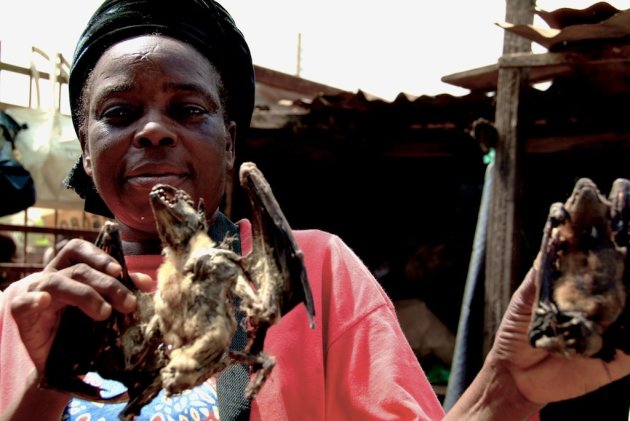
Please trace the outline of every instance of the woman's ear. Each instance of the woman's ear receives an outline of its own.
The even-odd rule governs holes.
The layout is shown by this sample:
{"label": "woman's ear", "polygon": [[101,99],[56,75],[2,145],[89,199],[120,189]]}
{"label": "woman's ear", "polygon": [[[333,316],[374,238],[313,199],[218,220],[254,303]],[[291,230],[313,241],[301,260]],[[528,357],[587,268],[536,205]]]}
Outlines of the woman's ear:
{"label": "woman's ear", "polygon": [[234,121],[230,121],[227,127],[227,133],[225,146],[226,156],[226,162],[228,169],[232,169],[234,165],[235,161],[235,146],[237,134],[237,126]]}
{"label": "woman's ear", "polygon": [[82,146],[82,163],[86,174],[91,177],[93,175],[91,158],[89,150],[87,143],[82,135],[80,133],[80,142]]}

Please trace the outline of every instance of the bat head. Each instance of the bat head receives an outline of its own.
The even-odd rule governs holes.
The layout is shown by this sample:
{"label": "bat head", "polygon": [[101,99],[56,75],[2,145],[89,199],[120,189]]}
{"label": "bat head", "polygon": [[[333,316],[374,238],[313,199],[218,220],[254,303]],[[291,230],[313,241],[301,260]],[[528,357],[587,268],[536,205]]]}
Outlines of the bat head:
{"label": "bat head", "polygon": [[207,223],[205,215],[205,206],[203,200],[200,200],[198,209],[194,209],[194,204],[191,197],[184,191],[165,184],[157,184],[152,189],[149,196],[157,227],[158,233],[164,245],[177,249],[185,248],[188,244],[189,240],[197,233],[201,231],[207,231]]}
{"label": "bat head", "polygon": [[609,233],[610,213],[610,204],[606,197],[600,193],[595,183],[587,178],[581,178],[576,183],[572,194],[565,204],[565,208],[568,212],[570,216],[573,229],[578,236],[584,232],[589,235],[589,233],[593,228],[598,230],[601,234],[605,235]]}

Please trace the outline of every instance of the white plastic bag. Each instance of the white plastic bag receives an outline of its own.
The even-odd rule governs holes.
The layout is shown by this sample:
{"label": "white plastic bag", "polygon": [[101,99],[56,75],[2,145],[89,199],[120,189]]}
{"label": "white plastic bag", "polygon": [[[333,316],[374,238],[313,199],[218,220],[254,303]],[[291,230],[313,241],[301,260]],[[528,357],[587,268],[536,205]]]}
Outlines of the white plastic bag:
{"label": "white plastic bag", "polygon": [[54,110],[22,109],[15,108],[4,110],[20,124],[26,124],[27,128],[18,133],[15,143],[19,159],[22,164],[31,174],[35,182],[36,198],[35,206],[62,209],[83,209],[83,200],[72,190],[67,189],[63,184],[64,179],[73,165],[81,154],[81,148],[72,124],[71,117]]}
{"label": "white plastic bag", "polygon": [[[66,188],[63,184],[64,179],[81,154],[81,148],[72,124],[71,117],[60,112],[61,85],[66,83],[69,64],[59,53],[51,56],[33,46],[31,61],[31,83],[35,84],[36,108],[9,108],[4,111],[20,124],[26,124],[27,128],[20,131],[15,140],[18,161],[30,172],[35,184],[36,196],[35,206],[60,209],[83,209],[83,200],[72,190]],[[51,80],[43,81],[35,63],[36,58],[43,58],[51,67],[49,74],[56,76]],[[42,106],[40,85],[45,82],[50,89],[50,104],[47,108]]]}

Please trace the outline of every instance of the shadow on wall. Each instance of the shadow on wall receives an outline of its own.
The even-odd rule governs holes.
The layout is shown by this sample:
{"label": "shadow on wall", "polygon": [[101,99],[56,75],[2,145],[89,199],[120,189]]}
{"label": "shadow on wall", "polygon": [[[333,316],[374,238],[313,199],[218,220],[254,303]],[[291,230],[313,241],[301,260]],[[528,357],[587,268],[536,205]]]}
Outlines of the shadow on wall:
{"label": "shadow on wall", "polygon": [[420,361],[433,357],[439,359],[446,367],[450,367],[452,363],[455,340],[455,336],[439,318],[430,310],[425,302],[419,299],[402,299],[394,301],[394,304],[398,318],[404,333],[414,352]]}
{"label": "shadow on wall", "polygon": [[[400,250],[396,257],[392,257],[373,272],[392,300],[403,332],[417,358],[421,364],[430,382],[434,385],[446,385],[452,364],[456,338],[454,328],[450,327],[443,316],[448,313],[456,318],[458,311],[453,311],[452,305],[457,302],[460,295],[454,291],[450,293],[445,291],[457,284],[453,271],[455,264],[454,259],[447,251],[447,247],[441,242],[433,242],[410,247],[405,251]],[[441,297],[451,296],[451,305],[445,305]]]}

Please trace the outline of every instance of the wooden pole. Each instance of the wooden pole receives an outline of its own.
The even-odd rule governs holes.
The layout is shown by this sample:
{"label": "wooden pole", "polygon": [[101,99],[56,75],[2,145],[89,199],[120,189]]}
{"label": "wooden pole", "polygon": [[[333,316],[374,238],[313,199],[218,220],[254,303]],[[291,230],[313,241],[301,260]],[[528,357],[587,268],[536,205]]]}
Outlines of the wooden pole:
{"label": "wooden pole", "polygon": [[[523,87],[527,85],[527,68],[503,68],[499,67],[499,71],[496,98],[495,124],[499,137],[495,158],[493,187],[490,205],[486,261],[484,333],[484,355],[488,352],[494,340],[494,336],[514,290],[517,281],[520,252],[519,236],[520,226],[521,157],[524,149],[524,142],[520,135],[523,122],[521,118],[521,101]],[[506,21],[515,24],[531,24],[533,20],[533,11],[536,0],[506,0]],[[504,37],[503,54],[531,52],[531,41],[506,31]]]}

